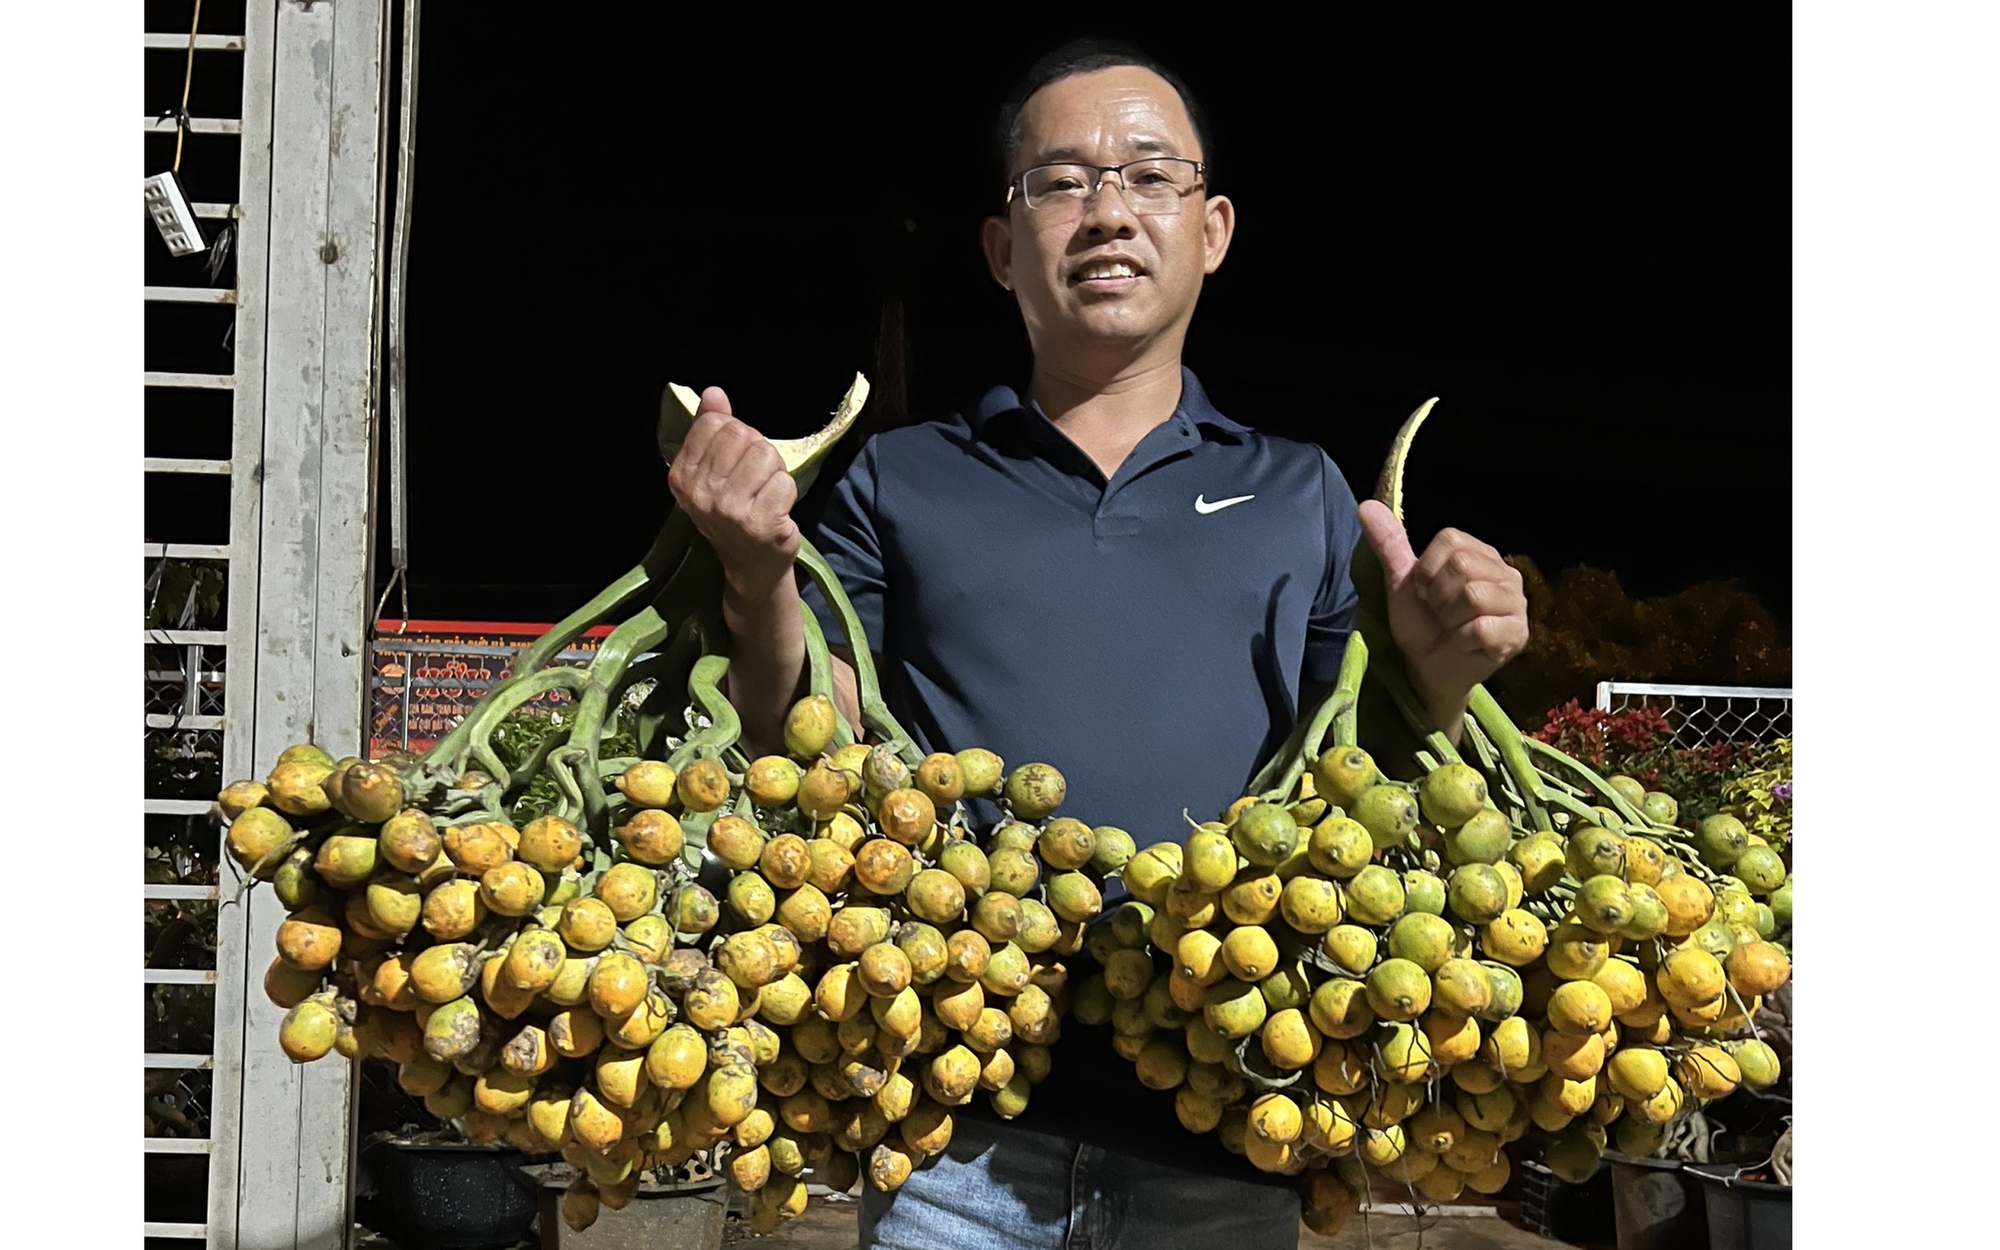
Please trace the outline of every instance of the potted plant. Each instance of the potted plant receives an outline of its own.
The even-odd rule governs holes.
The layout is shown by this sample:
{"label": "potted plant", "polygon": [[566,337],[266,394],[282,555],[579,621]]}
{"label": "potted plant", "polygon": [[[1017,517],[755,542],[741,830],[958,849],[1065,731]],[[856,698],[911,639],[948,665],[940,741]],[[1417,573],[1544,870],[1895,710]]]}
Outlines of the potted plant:
{"label": "potted plant", "polygon": [[538,1206],[534,1188],[518,1172],[528,1158],[505,1143],[489,1145],[466,1142],[454,1129],[381,1134],[368,1140],[361,1150],[356,1207],[357,1221],[401,1247],[443,1250],[514,1250],[533,1245]]}
{"label": "potted plant", "polygon": [[[1789,985],[1767,999],[1755,1018],[1759,1037],[1779,1055],[1783,1064],[1781,1080],[1763,1092],[1743,1090],[1736,1096],[1743,1119],[1754,1127],[1737,1142],[1732,1161],[1689,1164],[1687,1170],[1702,1185],[1710,1250],[1789,1250],[1791,1243],[1791,1118],[1790,1114],[1791,996]],[[1778,1129],[1775,1140],[1766,1134]]]}
{"label": "potted plant", "polygon": [[408,1250],[423,1247],[439,1250],[513,1250],[534,1243],[538,1206],[534,1186],[523,1179],[519,1171],[531,1158],[507,1142],[480,1143],[469,1141],[457,1122],[437,1116],[397,1086],[393,1070],[383,1062],[370,1059],[358,1071],[362,1143],[358,1156],[355,1214],[358,1224]]}
{"label": "potted plant", "polygon": [[1691,1163],[1711,1163],[1714,1143],[1723,1130],[1700,1111],[1693,1111],[1674,1125],[1659,1153],[1641,1157],[1608,1150],[1605,1155],[1611,1171],[1617,1250],[1708,1250],[1707,1219],[1701,1183],[1684,1169]]}
{"label": "potted plant", "polygon": [[1791,1250],[1791,1134],[1789,1126],[1764,1162],[1756,1166],[1691,1164],[1687,1170],[1698,1177],[1705,1191],[1708,1231],[1707,1245],[1713,1250]]}
{"label": "potted plant", "polygon": [[1790,985],[1770,996],[1754,1016],[1755,1036],[1779,1055],[1781,1076],[1775,1084],[1761,1091],[1745,1087],[1708,1109],[1691,1111],[1674,1124],[1659,1152],[1648,1158],[1610,1152],[1618,1250],[1783,1250],[1790,1245]]}

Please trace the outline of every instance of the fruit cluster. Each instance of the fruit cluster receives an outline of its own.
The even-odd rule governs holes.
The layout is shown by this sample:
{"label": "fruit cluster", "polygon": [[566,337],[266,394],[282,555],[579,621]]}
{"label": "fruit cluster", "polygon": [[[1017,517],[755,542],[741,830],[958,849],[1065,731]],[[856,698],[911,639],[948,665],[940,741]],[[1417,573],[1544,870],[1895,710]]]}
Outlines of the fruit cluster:
{"label": "fruit cluster", "polygon": [[[1587,1180],[1614,1133],[1621,1152],[1654,1155],[1677,1119],[1741,1086],[1763,1089],[1779,1079],[1778,1055],[1754,1032],[1759,999],[1790,980],[1791,883],[1786,859],[1728,814],[1678,829],[1675,801],[1626,777],[1604,778],[1554,748],[1524,737],[1484,689],[1474,689],[1459,741],[1439,733],[1410,687],[1384,621],[1380,575],[1364,545],[1356,551],[1357,618],[1335,686],[1221,818],[1137,853],[1122,875],[1133,900],[1116,909],[1101,941],[1104,971],[1078,985],[1074,1010],[1080,1022],[1107,1022],[1143,1084],[1174,1095],[1177,1118],[1269,1172],[1300,1176],[1307,1225],[1329,1234],[1362,1202],[1375,1173],[1438,1202],[1501,1189],[1512,1169],[1503,1147],[1519,1140],[1564,1181]],[[1387,778],[1358,740],[1364,685],[1382,694],[1424,746],[1413,753],[1415,784]],[[1401,468],[1426,403],[1400,432],[1376,497],[1400,515]]]}
{"label": "fruit cluster", "polygon": [[[756,758],[736,779],[716,760],[633,762],[614,778],[624,813],[613,863],[586,875],[582,831],[558,814],[515,825],[480,812],[454,822],[405,801],[396,761],[333,760],[309,745],[286,750],[267,781],[235,783],[221,797],[232,857],[272,885],[288,909],[265,990],[287,1013],[278,1040],[293,1061],[378,1058],[396,1064],[400,1086],[475,1141],[506,1140],[532,1155],[559,1154],[580,1172],[562,1207],[573,1228],[630,1199],[643,1173],[703,1156],[754,1197],[753,1218],[765,1229],[803,1210],[806,1175],[844,1191],[860,1174],[887,1191],[951,1140],[954,1110],[983,1092],[1000,1116],[1017,1116],[1046,1072],[1068,996],[1063,957],[1081,950],[1106,879],[1132,854],[1129,835],[1056,815],[1066,786],[1055,768],[1031,763],[1004,777],[1000,759],[980,749],[923,757],[913,770],[885,745],[832,747],[834,705],[811,695],[794,707],[786,732],[789,754]],[[980,847],[962,822],[961,797],[996,796],[1009,815]],[[687,870],[685,825],[703,817],[712,890]]]}

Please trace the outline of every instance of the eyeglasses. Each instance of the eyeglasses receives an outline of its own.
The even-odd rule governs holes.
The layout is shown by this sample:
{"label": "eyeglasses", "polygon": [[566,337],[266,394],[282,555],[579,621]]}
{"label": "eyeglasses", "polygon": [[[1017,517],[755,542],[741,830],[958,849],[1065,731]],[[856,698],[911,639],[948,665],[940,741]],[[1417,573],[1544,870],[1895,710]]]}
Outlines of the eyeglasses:
{"label": "eyeglasses", "polygon": [[1158,157],[1111,166],[1097,166],[1081,163],[1059,163],[1034,167],[1017,176],[1009,185],[1006,203],[1011,204],[1018,194],[1031,212],[1058,217],[1080,214],[1086,204],[1101,190],[1106,176],[1115,174],[1126,202],[1135,212],[1145,215],[1160,215],[1178,212],[1184,199],[1204,184],[1205,163],[1185,158]]}

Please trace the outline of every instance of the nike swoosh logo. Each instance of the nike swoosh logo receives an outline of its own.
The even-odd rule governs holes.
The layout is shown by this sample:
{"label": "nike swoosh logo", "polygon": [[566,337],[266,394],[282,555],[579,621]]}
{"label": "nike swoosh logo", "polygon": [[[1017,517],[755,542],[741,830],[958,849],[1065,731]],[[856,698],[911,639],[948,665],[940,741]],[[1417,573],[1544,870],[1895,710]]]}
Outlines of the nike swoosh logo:
{"label": "nike swoosh logo", "polygon": [[1255,495],[1244,495],[1221,500],[1211,503],[1207,502],[1199,493],[1194,503],[1195,510],[1198,514],[1207,515],[1238,504],[1254,499]]}

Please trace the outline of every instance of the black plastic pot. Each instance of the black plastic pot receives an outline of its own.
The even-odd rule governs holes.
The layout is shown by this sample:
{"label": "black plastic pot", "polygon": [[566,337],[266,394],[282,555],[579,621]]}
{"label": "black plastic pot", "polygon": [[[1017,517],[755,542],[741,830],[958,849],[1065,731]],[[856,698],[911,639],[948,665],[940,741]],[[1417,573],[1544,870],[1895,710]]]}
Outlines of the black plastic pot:
{"label": "black plastic pot", "polygon": [[518,1171],[527,1159],[517,1149],[470,1145],[411,1145],[384,1141],[371,1145],[365,1158],[377,1191],[366,1204],[356,1203],[361,1223],[407,1250],[511,1250],[529,1239],[538,1211],[537,1187]]}
{"label": "black plastic pot", "polygon": [[1792,1189],[1788,1186],[1741,1179],[1741,1166],[1688,1164],[1685,1171],[1698,1177],[1704,1187],[1710,1250],[1790,1250],[1792,1243]]}
{"label": "black plastic pot", "polygon": [[1702,1182],[1686,1173],[1681,1161],[1636,1157],[1608,1151],[1603,1156],[1611,1166],[1617,1250],[1711,1250]]}
{"label": "black plastic pot", "polygon": [[1520,1216],[1524,1227],[1545,1238],[1585,1245],[1611,1245],[1617,1233],[1609,1167],[1601,1163],[1590,1179],[1581,1184],[1569,1184],[1558,1179],[1548,1168],[1536,1160],[1524,1160],[1516,1171],[1520,1195]]}

